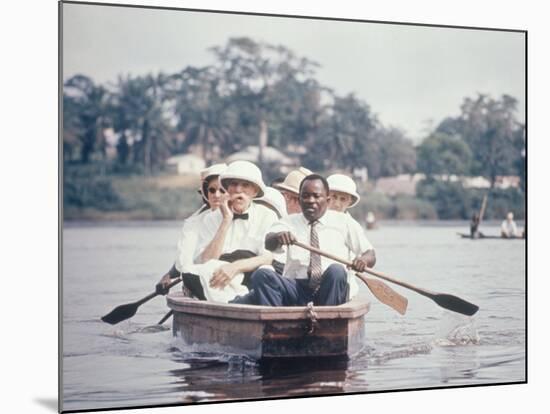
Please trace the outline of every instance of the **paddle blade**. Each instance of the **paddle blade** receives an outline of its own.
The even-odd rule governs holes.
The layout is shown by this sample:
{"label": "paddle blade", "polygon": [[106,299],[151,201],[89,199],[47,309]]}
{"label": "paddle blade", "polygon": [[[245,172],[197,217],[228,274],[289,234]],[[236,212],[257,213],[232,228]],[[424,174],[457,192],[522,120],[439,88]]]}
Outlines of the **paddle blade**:
{"label": "paddle blade", "polygon": [[358,277],[366,284],[369,289],[377,299],[381,302],[394,309],[403,316],[406,312],[408,304],[408,299],[398,293],[392,289],[386,284],[381,281],[374,279],[368,278],[363,275],[357,274]]}
{"label": "paddle blade", "polygon": [[431,297],[438,305],[448,310],[452,311],[469,316],[473,315],[479,310],[478,306],[453,295],[447,294],[436,294]]}
{"label": "paddle blade", "polygon": [[135,315],[138,307],[137,303],[132,303],[128,304],[117,306],[113,311],[106,315],[101,318],[102,321],[113,325],[130,318]]}

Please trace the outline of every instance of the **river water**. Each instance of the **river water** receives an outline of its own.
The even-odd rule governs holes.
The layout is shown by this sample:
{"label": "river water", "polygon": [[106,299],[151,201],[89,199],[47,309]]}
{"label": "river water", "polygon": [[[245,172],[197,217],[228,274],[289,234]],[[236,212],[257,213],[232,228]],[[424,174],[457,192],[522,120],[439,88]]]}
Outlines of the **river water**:
{"label": "river water", "polygon": [[[480,306],[479,312],[471,318],[444,310],[430,300],[411,291],[393,286],[409,299],[407,314],[402,316],[377,301],[363,285],[359,294],[371,301],[371,309],[366,318],[366,341],[363,351],[351,362],[265,367],[239,356],[199,353],[177,347],[167,321],[162,327],[154,326],[167,311],[165,298],[157,297],[140,307],[136,317],[114,326],[104,324],[99,318],[118,305],[138,300],[154,290],[154,285],[173,262],[179,230],[178,222],[140,222],[136,223],[65,223],[63,232],[62,401],[64,410],[111,408],[327,394],[333,394],[485,384],[523,382],[526,378],[526,309],[525,240],[491,240],[475,241],[459,238],[456,233],[467,231],[468,223],[382,223],[381,228],[366,232],[377,251],[377,270],[414,285],[437,292],[454,294]],[[498,223],[483,223],[484,234],[498,234]]]}

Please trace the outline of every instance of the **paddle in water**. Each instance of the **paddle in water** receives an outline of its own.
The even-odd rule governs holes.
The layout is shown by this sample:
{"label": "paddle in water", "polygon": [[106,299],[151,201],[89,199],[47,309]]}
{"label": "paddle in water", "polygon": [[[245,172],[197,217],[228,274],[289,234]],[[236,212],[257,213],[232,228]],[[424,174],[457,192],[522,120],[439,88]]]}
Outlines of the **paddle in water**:
{"label": "paddle in water", "polygon": [[[392,308],[401,314],[405,314],[408,303],[408,299],[401,295],[382,282],[368,277],[360,273],[356,273],[356,276],[362,280],[377,299],[381,302]],[[296,241],[293,244],[303,248],[307,250],[316,252],[319,254],[337,261],[351,267],[352,262],[343,259],[337,258],[313,247],[303,243]]]}
{"label": "paddle in water", "polygon": [[[118,306],[109,313],[101,318],[102,321],[113,325],[128,319],[132,317],[136,314],[138,307],[155,297],[161,293],[154,292],[135,302]],[[178,278],[167,286],[167,289],[169,289],[182,281]]]}
{"label": "paddle in water", "polygon": [[386,284],[376,279],[368,278],[364,275],[360,273],[356,273],[356,276],[362,280],[377,299],[381,302],[394,309],[402,315],[405,315],[409,300],[392,289]]}
{"label": "paddle in water", "polygon": [[[369,274],[398,285],[416,292],[431,299],[441,307],[451,311],[470,316],[474,315],[479,310],[478,306],[456,296],[448,294],[437,293],[422,289],[370,269],[365,269],[364,271]],[[351,262],[334,256],[328,253],[322,251],[314,247],[298,242],[295,243],[295,244],[306,249],[317,253],[331,259],[350,266]]]}

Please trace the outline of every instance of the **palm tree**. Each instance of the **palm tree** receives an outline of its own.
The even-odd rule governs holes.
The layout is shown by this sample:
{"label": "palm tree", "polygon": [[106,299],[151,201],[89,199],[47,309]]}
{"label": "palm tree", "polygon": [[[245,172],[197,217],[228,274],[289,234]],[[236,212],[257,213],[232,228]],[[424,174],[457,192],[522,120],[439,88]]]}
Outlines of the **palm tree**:
{"label": "palm tree", "polygon": [[156,76],[150,75],[134,77],[119,77],[118,84],[118,90],[112,102],[115,120],[114,125],[115,130],[119,135],[119,142],[117,146],[119,152],[119,159],[125,159],[125,151],[133,155],[133,162],[143,166],[145,173],[149,174],[169,156],[173,145],[172,140],[173,136],[170,124],[170,112],[168,102],[163,89],[167,81],[167,77],[162,74]]}
{"label": "palm tree", "polygon": [[91,78],[83,75],[75,75],[64,83],[64,143],[67,143],[67,149],[76,147],[76,137],[79,141],[80,159],[82,163],[89,163],[94,153],[98,152],[105,159],[106,145],[104,131],[111,123],[109,109],[110,94],[105,87],[96,85]]}
{"label": "palm tree", "polygon": [[230,99],[219,94],[219,81],[212,67],[196,68],[189,67],[170,77],[167,94],[173,103],[174,116],[177,122],[176,129],[184,134],[183,150],[193,145],[199,146],[205,160],[208,164],[222,152],[229,152],[233,149],[234,141],[232,141],[234,124],[231,120]]}

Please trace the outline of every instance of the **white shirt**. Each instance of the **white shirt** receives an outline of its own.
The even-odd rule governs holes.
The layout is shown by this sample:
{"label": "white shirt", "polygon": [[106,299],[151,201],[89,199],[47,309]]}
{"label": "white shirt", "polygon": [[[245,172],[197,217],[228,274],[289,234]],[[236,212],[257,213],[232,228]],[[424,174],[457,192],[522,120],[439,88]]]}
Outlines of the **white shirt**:
{"label": "white shirt", "polygon": [[510,220],[512,221],[504,220],[501,225],[501,232],[505,233],[508,236],[516,236],[518,235],[516,223],[512,220]]}
{"label": "white shirt", "polygon": [[[248,220],[238,219],[234,219],[228,229],[225,238],[221,254],[230,253],[236,250],[248,250],[259,255],[265,253],[265,236],[272,225],[278,218],[275,212],[265,206],[252,203],[246,213],[250,214]],[[198,250],[195,255],[195,260],[199,256],[213,239],[217,232],[223,219],[222,212],[219,209],[206,213],[200,227],[198,243]]]}
{"label": "white shirt", "polygon": [[[337,257],[351,261],[373,247],[366,237],[364,231],[357,221],[347,214],[331,210],[327,210],[316,226],[320,249]],[[283,246],[274,253],[286,252],[286,261],[283,276],[293,279],[308,279],[307,271],[310,261],[310,252],[298,246]],[[311,245],[310,238],[311,227],[302,213],[288,215],[274,224],[269,232],[277,233],[283,231],[291,231],[299,241]],[[348,272],[348,282],[350,286],[350,298],[356,294],[358,289],[355,279],[354,272]],[[332,263],[340,263],[321,255],[321,267],[324,272]]]}
{"label": "white shirt", "polygon": [[200,209],[184,221],[177,244],[177,253],[175,263],[175,267],[179,272],[188,273],[190,266],[194,264],[194,259],[197,254],[199,234],[201,228],[201,224],[209,210],[206,210],[199,214]]}
{"label": "white shirt", "polygon": [[[248,220],[238,219],[233,220],[227,232],[221,254],[232,252],[236,250],[248,250],[259,255],[265,253],[265,236],[270,228],[277,219],[276,213],[264,206],[252,203],[247,212],[249,216]],[[228,285],[221,289],[210,288],[209,282],[214,272],[227,262],[213,259],[201,264],[195,264],[188,267],[188,272],[199,276],[206,299],[213,302],[226,303],[236,296],[246,294],[248,289],[241,284],[244,276],[242,273],[237,274]],[[197,222],[194,233],[197,238],[197,248],[194,255],[196,260],[215,236],[223,219],[220,209],[218,209],[201,215],[203,218]]]}

